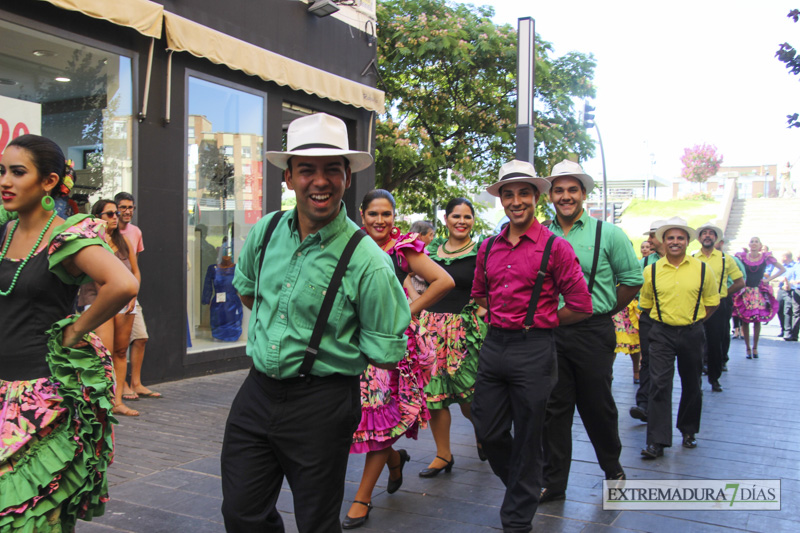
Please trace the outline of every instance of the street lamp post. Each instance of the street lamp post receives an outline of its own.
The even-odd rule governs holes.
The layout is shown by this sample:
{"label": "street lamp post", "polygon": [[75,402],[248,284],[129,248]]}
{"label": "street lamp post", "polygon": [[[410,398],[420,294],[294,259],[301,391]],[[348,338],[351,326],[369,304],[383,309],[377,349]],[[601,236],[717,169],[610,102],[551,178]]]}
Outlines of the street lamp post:
{"label": "street lamp post", "polygon": [[598,139],[600,148],[603,177],[603,220],[608,221],[608,202],[607,179],[603,145],[600,131],[598,126],[597,126],[593,112],[596,109],[586,102],[584,102],[584,126],[588,129],[594,128],[597,132]]}
{"label": "street lamp post", "polygon": [[517,97],[516,155],[516,159],[534,164],[534,120],[533,105],[535,82],[535,41],[534,20],[530,17],[518,18],[517,80],[518,84]]}

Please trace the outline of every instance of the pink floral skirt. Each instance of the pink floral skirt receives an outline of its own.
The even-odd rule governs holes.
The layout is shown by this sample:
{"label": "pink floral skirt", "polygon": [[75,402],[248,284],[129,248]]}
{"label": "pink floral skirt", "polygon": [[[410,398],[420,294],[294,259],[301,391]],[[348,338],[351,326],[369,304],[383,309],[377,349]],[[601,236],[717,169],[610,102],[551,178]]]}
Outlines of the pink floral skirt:
{"label": "pink floral skirt", "polygon": [[767,283],[761,282],[758,287],[746,287],[741,291],[733,295],[733,315],[748,323],[759,322],[766,323],[772,320],[776,314],[778,309],[778,305],[771,288]]}

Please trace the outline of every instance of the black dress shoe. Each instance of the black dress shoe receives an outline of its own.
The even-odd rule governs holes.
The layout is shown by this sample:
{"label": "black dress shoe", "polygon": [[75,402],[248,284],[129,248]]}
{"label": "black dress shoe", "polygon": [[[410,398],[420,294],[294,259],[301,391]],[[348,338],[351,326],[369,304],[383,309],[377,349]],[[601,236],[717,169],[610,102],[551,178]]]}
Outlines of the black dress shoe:
{"label": "black dress shoe", "polygon": [[657,444],[648,444],[646,448],[641,451],[641,455],[643,456],[643,459],[653,459],[664,456],[663,445]]}
{"label": "black dress shoe", "polygon": [[367,514],[361,517],[353,518],[348,515],[347,514],[341,525],[343,529],[353,529],[361,527],[365,524],[373,507],[371,502],[367,503],[355,500],[354,499],[354,503],[358,503],[367,507]]}
{"label": "black dress shoe", "polygon": [[393,470],[400,469],[400,477],[394,481],[390,478],[387,484],[387,493],[392,494],[398,490],[401,486],[403,482],[403,476],[402,474],[403,468],[406,462],[410,461],[410,456],[405,449],[399,449],[398,453],[400,457],[400,464],[394,467],[389,467],[390,473],[392,469]]}
{"label": "black dress shoe", "polygon": [[606,474],[606,480],[626,480],[627,478],[625,473],[620,466],[620,470],[610,475]]}
{"label": "black dress shoe", "polygon": [[727,364],[723,364],[721,369],[723,372],[727,372],[728,371]]}
{"label": "black dress shoe", "polygon": [[715,381],[711,382],[711,387],[713,392],[721,392],[724,390],[716,379]]}
{"label": "black dress shoe", "polygon": [[684,433],[683,436],[683,440],[682,445],[686,448],[694,448],[698,445],[694,434]]}
{"label": "black dress shoe", "polygon": [[439,460],[440,459],[446,463],[446,465],[440,468],[430,467],[423,470],[419,472],[419,476],[425,478],[431,478],[436,476],[443,470],[448,473],[451,472],[452,468],[454,464],[454,458],[452,455],[450,461],[448,461],[442,457],[436,456]]}
{"label": "black dress shoe", "polygon": [[639,406],[631,407],[629,412],[630,416],[643,422],[647,422],[648,419],[646,410]]}
{"label": "black dress shoe", "polygon": [[479,459],[484,462],[488,459],[480,443],[478,443],[477,446],[477,451]]}
{"label": "black dress shoe", "polygon": [[541,491],[539,501],[539,503],[545,503],[550,501],[554,501],[565,500],[565,490],[555,491],[545,487]]}

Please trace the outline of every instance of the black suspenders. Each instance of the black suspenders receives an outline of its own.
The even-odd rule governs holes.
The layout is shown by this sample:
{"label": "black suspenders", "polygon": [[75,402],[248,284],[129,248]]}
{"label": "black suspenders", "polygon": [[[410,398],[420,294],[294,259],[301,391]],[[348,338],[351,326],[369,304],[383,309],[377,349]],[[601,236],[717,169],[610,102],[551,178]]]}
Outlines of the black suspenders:
{"label": "black suspenders", "polygon": [[720,284],[719,282],[718,292],[722,293],[721,292],[721,288],[722,290],[723,283],[726,279],[725,274],[725,256],[724,252],[720,252],[722,253],[722,270],[720,276]]}
{"label": "black suspenders", "polygon": [[595,278],[597,270],[600,250],[601,246],[602,221],[598,220],[597,222],[596,229],[594,251],[593,259],[588,286],[588,292],[592,295],[593,287],[595,282]]}
{"label": "black suspenders", "polygon": [[[702,296],[702,292],[704,284],[706,266],[705,262],[701,262],[701,280],[697,299],[692,320],[692,325],[697,321],[697,317]],[[659,321],[663,323],[662,314],[660,308],[657,290],[656,287],[656,263],[653,263],[651,269],[651,279],[656,307]]]}
{"label": "black suspenders", "polygon": [[[299,372],[299,377],[305,377],[310,373],[318,353],[324,331],[338,291],[350,260],[358,244],[367,234],[359,228],[350,238],[337,264],[327,289],[308,344],[305,353]],[[257,307],[260,300],[258,289],[258,281],[266,249],[277,225],[284,213],[276,213],[269,222],[263,241],[259,257],[258,270],[256,277],[256,288],[254,312],[257,312]]]}
{"label": "black suspenders", "polygon": [[[538,302],[545,278],[551,252],[552,245],[556,238],[552,233],[546,243],[532,293],[525,319],[523,324],[526,330],[532,328],[535,313],[538,306]],[[490,308],[489,301],[488,260],[489,252],[491,248],[498,236],[493,236],[488,240],[484,258],[484,270],[485,288],[487,296],[487,304]],[[487,322],[490,318],[490,310],[487,310]]]}

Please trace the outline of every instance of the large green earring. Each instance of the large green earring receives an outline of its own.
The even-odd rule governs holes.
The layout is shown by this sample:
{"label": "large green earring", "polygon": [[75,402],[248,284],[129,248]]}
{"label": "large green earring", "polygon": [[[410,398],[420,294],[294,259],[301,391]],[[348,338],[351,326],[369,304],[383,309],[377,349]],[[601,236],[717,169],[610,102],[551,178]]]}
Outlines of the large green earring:
{"label": "large green earring", "polygon": [[47,211],[52,211],[55,207],[55,202],[51,195],[47,195],[42,198],[41,203],[43,208]]}

